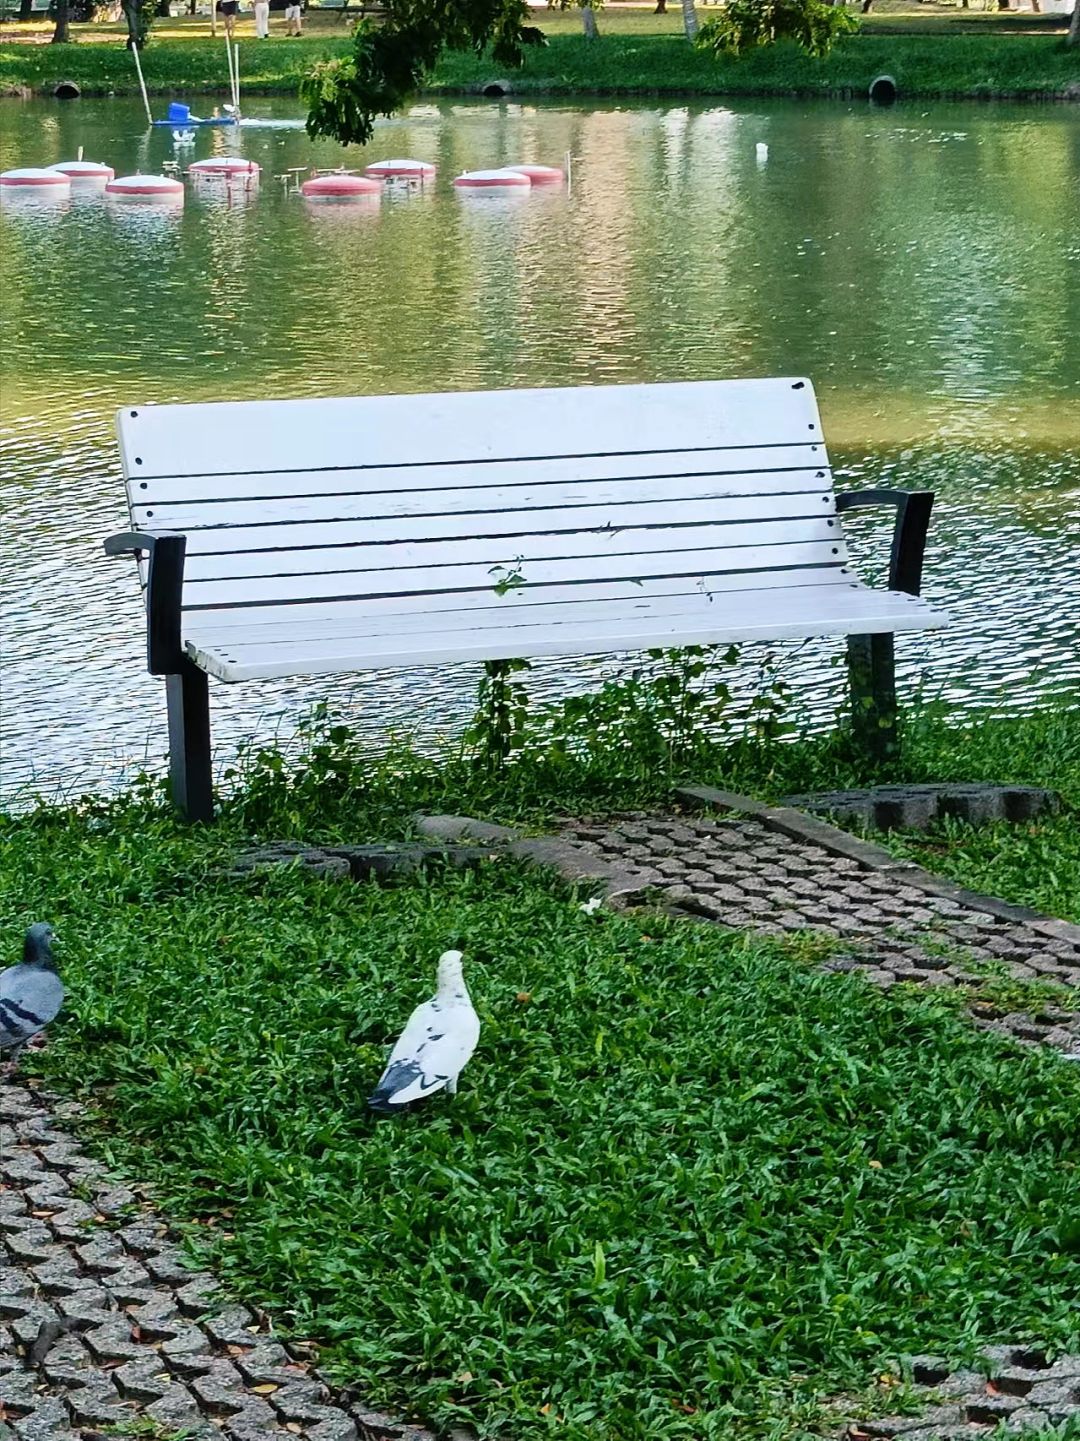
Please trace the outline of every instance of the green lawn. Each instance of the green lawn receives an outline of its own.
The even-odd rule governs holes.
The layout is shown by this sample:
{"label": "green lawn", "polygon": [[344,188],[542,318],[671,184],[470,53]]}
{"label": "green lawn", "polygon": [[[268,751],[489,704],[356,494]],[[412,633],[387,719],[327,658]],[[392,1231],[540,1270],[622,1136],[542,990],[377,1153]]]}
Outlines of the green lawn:
{"label": "green lawn", "polygon": [[[827,1397],[863,1391],[913,1350],[969,1357],[988,1342],[1027,1339],[1055,1349],[1080,1345],[1075,1299],[1080,1282],[1080,1068],[976,1034],[947,1004],[877,992],[857,977],[818,974],[810,963],[821,949],[754,942],[704,926],[580,911],[578,896],[506,862],[384,889],[284,875],[236,880],[220,874],[229,832],[187,832],[123,807],[110,814],[41,813],[0,826],[0,919],[9,938],[30,918],[50,917],[60,930],[71,1005],[48,1050],[27,1063],[64,1089],[91,1096],[100,1110],[101,1146],[156,1183],[163,1206],[189,1220],[234,1289],[329,1343],[323,1360],[374,1400],[494,1435],[592,1441],[780,1441],[824,1424]],[[385,1122],[363,1105],[391,1038],[430,986],[437,953],[460,944],[485,1030],[458,1097]],[[847,1406],[897,1405],[896,1394]]]}
{"label": "green lawn", "polygon": [[[1059,36],[1063,28],[1052,16],[1003,26],[990,16],[968,11],[969,19],[899,13],[871,16],[863,34],[844,40],[828,59],[819,62],[786,44],[752,52],[739,59],[716,59],[686,43],[677,11],[661,18],[643,10],[601,15],[599,41],[586,43],[574,13],[541,18],[551,40],[547,48],[530,52],[524,68],[509,77],[520,93],[563,95],[825,95],[864,94],[873,76],[888,71],[909,97],[1019,95],[1051,95],[1080,80],[1080,51],[1066,51]],[[76,80],[87,94],[137,94],[136,76],[119,28],[98,25],[72,27],[77,44],[61,47],[29,42],[26,27],[6,25],[0,38],[0,92],[23,87],[47,94],[60,79]],[[206,36],[206,21],[173,21],[156,24],[142,61],[151,93],[217,93],[221,91],[222,40]],[[301,75],[314,63],[348,50],[347,27],[336,19],[313,13],[305,37],[287,41],[277,25],[269,41],[241,44],[245,92],[295,94]],[[467,55],[447,55],[431,79],[430,93],[468,91],[501,74],[488,59]],[[243,42],[252,39],[251,17],[244,16],[238,29]],[[39,24],[30,33],[45,40]]]}

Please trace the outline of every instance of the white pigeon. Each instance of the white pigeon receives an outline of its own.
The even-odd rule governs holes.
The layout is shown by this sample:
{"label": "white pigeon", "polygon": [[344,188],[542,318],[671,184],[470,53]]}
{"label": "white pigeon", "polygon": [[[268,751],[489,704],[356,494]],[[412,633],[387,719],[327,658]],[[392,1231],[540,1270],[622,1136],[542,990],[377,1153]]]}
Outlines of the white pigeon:
{"label": "white pigeon", "polygon": [[461,951],[447,951],[439,958],[435,996],[414,1010],[390,1055],[383,1073],[367,1104],[376,1111],[387,1113],[444,1089],[451,1095],[456,1093],[458,1077],[475,1050],[480,1035],[480,1022],[463,980]]}

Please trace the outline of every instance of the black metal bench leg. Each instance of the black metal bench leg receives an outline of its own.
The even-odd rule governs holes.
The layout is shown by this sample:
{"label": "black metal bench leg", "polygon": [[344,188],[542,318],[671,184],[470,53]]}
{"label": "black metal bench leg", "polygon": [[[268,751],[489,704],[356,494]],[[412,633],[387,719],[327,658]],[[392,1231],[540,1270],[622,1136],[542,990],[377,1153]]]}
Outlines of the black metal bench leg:
{"label": "black metal bench leg", "polygon": [[862,757],[877,765],[895,757],[899,750],[895,677],[894,637],[892,633],[848,636],[848,658],[852,719],[852,736],[858,751]]}
{"label": "black metal bench leg", "polygon": [[195,666],[185,664],[180,672],[166,676],[170,754],[170,777],[173,800],[179,810],[191,821],[210,822],[213,818],[213,807],[208,676]]}

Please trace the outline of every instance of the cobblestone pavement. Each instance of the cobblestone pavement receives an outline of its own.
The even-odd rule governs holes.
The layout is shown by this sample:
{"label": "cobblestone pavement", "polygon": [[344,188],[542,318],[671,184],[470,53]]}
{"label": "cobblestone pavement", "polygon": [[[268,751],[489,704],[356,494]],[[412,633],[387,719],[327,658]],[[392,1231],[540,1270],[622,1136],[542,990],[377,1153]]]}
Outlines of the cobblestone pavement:
{"label": "cobblestone pavement", "polygon": [[223,1304],[211,1275],[186,1269],[165,1225],[128,1190],[114,1183],[62,1128],[79,1110],[73,1103],[53,1102],[26,1085],[3,1083],[0,1094],[0,1441],[95,1441],[126,1434],[141,1419],[143,1441],[268,1441],[298,1437],[315,1441],[434,1441],[429,1433],[335,1400],[312,1367],[309,1347],[287,1348],[274,1338],[264,1319],[243,1306]]}
{"label": "cobblestone pavement", "polygon": [[[1049,921],[1043,931],[1033,922],[1008,917],[1016,908],[1000,905],[994,915],[912,883],[922,872],[899,865],[868,865],[775,830],[760,819],[741,815],[663,817],[637,814],[589,822],[573,821],[562,828],[564,838],[607,863],[617,860],[636,868],[642,882],[660,886],[667,905],[738,929],[773,935],[812,932],[843,942],[843,952],[824,963],[835,971],[860,969],[871,982],[887,987],[902,981],[929,987],[970,987],[975,994],[970,1009],[976,1026],[1007,1033],[1020,1042],[1049,1044],[1080,1061],[1080,1014],[1041,1001],[1027,1010],[1010,1012],[977,999],[991,972],[1014,980],[1080,987],[1080,929]],[[876,849],[852,840],[851,850],[872,856]]]}
{"label": "cobblestone pavement", "polygon": [[884,1441],[893,1437],[903,1441],[968,1441],[1011,1433],[1039,1433],[1080,1414],[1080,1355],[1065,1355],[1050,1362],[1046,1355],[1029,1347],[989,1347],[984,1354],[985,1370],[955,1371],[941,1358],[923,1356],[912,1359],[913,1378],[919,1389],[925,1389],[926,1405],[919,1416],[891,1416],[850,1425],[843,1434],[847,1441]]}

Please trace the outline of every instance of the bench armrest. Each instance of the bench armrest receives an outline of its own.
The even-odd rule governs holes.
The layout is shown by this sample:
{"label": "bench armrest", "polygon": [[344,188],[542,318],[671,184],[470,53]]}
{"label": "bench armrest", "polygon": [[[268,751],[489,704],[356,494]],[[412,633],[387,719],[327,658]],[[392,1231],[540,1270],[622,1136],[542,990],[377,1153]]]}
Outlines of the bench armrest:
{"label": "bench armrest", "polygon": [[895,507],[896,513],[890,556],[888,589],[915,595],[920,593],[925,546],[934,493],[927,491],[909,491],[882,488],[842,493],[835,496],[838,515],[849,509],[889,504]]}
{"label": "bench armrest", "polygon": [[126,532],[109,537],[104,543],[105,554],[111,556],[147,552],[149,556],[147,584],[147,665],[151,674],[160,675],[178,674],[184,667],[181,631],[181,620],[186,538],[183,534],[165,533],[155,535],[139,532]]}

